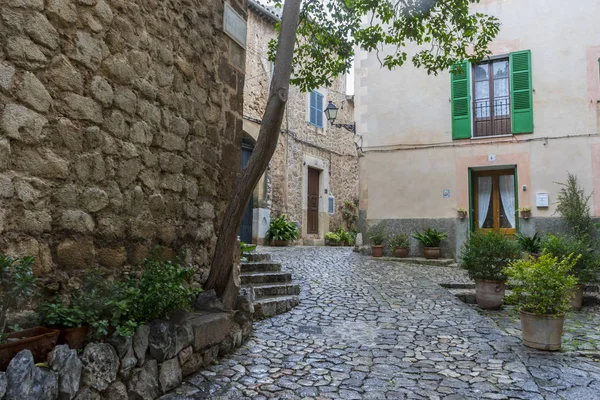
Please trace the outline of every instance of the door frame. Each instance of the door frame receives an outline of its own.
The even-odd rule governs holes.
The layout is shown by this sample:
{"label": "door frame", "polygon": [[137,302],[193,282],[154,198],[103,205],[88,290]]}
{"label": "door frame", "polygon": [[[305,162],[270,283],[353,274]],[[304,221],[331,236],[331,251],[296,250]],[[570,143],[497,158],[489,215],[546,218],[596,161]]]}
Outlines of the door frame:
{"label": "door frame", "polygon": [[[518,175],[518,169],[516,165],[510,165],[508,166],[499,166],[491,168],[479,168],[475,167],[469,168],[468,175],[469,206],[470,210],[469,215],[469,223],[470,231],[473,232],[479,230],[476,225],[478,217],[477,212],[477,200],[474,194],[477,187],[476,178],[481,175],[488,176],[493,176],[506,175],[506,171],[512,171],[514,179],[515,207],[515,226],[514,231],[509,228],[500,228],[499,231],[508,234],[513,235],[520,232],[519,206]],[[493,229],[487,229],[481,231],[488,231]]]}
{"label": "door frame", "polygon": [[305,154],[303,164],[302,197],[302,214],[301,235],[304,239],[307,234],[308,187],[308,167],[321,171],[319,182],[319,226],[318,235],[321,243],[324,244],[324,235],[329,229],[329,215],[327,212],[327,203],[326,199],[330,194],[329,186],[330,182],[329,169],[329,165],[326,160]]}
{"label": "door frame", "polygon": [[[320,189],[321,175],[323,171],[312,167],[308,167],[307,182],[307,190],[306,197],[307,195],[306,227],[307,235],[312,234],[319,234],[320,207],[321,203]],[[315,195],[317,196],[316,218],[316,222],[315,231],[309,232],[308,227],[309,223],[309,219],[308,214],[310,210],[310,200],[309,202],[311,184],[310,183],[311,171],[317,174],[317,186]]]}

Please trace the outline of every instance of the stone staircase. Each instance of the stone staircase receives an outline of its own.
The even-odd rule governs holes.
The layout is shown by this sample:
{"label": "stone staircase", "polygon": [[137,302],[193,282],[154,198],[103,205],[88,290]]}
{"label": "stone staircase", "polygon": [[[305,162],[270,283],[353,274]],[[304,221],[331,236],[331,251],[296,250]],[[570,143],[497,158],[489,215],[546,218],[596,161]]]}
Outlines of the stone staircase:
{"label": "stone staircase", "polygon": [[300,286],[292,282],[292,273],[281,272],[281,264],[271,261],[270,254],[264,254],[252,253],[246,256],[248,261],[241,263],[241,283],[243,288],[252,288],[255,297],[254,306],[255,311],[254,315],[254,319],[262,319],[266,318],[289,311],[299,303]]}

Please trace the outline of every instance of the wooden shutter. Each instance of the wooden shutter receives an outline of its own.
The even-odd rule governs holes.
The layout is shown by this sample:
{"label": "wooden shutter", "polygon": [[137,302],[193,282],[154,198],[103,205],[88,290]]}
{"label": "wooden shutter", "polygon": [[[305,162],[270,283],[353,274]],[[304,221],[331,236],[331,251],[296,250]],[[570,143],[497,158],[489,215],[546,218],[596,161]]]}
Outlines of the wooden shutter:
{"label": "wooden shutter", "polygon": [[471,117],[470,94],[470,65],[467,60],[451,69],[451,102],[452,124],[452,137],[454,140],[459,139],[467,139],[471,138]]}
{"label": "wooden shutter", "polygon": [[316,125],[316,119],[317,121],[316,112],[316,107],[317,99],[316,101],[317,93],[318,92],[312,91],[310,94],[309,110],[310,110],[309,118],[309,122],[314,125]]}
{"label": "wooden shutter", "polygon": [[323,126],[323,114],[324,116],[323,107],[323,95],[317,92],[316,93],[316,124],[317,126],[322,128]]}
{"label": "wooden shutter", "polygon": [[514,52],[510,54],[510,58],[511,80],[510,78],[511,98],[512,130],[512,134],[533,133],[533,111],[532,88],[531,57],[531,53],[529,49],[524,51]]}

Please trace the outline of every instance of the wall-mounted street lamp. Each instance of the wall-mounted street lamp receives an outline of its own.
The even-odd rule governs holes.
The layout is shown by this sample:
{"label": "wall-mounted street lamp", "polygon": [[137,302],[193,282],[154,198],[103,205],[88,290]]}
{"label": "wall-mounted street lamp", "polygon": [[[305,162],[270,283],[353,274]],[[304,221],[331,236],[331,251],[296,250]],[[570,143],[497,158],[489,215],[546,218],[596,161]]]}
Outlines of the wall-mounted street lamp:
{"label": "wall-mounted street lamp", "polygon": [[324,112],[328,121],[333,125],[331,126],[344,128],[352,133],[356,134],[356,123],[348,124],[335,124],[335,119],[337,118],[338,108],[330,100],[328,105]]}

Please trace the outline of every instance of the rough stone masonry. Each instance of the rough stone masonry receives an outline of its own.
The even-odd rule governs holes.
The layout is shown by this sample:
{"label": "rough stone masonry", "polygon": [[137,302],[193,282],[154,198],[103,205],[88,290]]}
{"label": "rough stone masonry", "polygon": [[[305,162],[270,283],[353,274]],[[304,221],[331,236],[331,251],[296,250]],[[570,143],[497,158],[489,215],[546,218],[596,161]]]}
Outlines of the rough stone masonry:
{"label": "rough stone masonry", "polygon": [[[244,54],[223,32],[223,0],[1,0],[0,9],[0,252],[36,257],[35,272],[44,278],[51,292],[78,287],[77,276],[89,266],[98,265],[118,271],[146,256],[156,244],[165,245],[170,256],[184,249],[190,250],[187,261],[199,265],[198,281],[204,281],[216,239],[215,232],[239,166],[244,74],[229,63],[229,54]],[[246,16],[243,0],[230,2],[240,15]]]}

